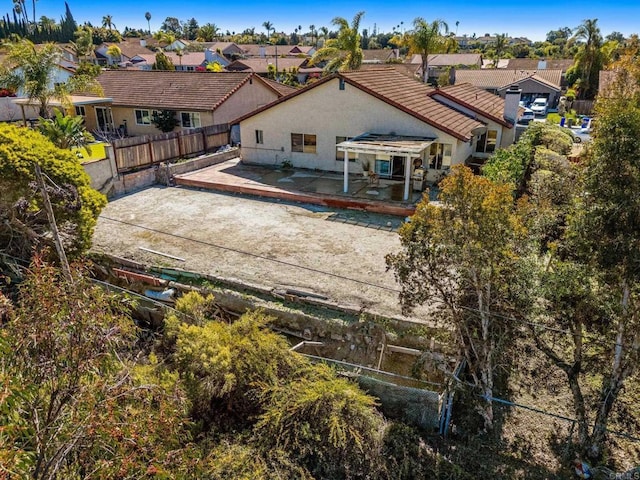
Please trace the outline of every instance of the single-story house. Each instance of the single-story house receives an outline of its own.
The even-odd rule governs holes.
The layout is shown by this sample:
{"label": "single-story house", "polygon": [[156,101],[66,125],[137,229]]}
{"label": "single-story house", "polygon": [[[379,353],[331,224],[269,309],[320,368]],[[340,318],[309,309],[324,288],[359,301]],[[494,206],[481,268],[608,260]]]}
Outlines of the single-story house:
{"label": "single-story house", "polygon": [[223,124],[269,103],[294,90],[284,86],[275,89],[272,83],[252,73],[212,72],[145,71],[136,70],[106,70],[98,78],[106,97],[112,98],[112,105],[108,108],[96,107],[84,112],[88,130],[111,131],[115,129],[123,130],[129,135],[139,135],[160,133],[152,121],[154,111],[170,110],[175,112],[180,128],[186,129],[217,124]]}
{"label": "single-story house", "polygon": [[244,51],[240,46],[233,42],[216,42],[206,49],[212,52],[216,52],[222,55],[228,59],[232,61],[243,56],[244,55]]}
{"label": "single-story house", "polygon": [[[432,54],[428,55],[428,67],[429,73],[428,77],[430,81],[437,80],[440,75],[446,72],[448,68],[463,69],[478,69],[482,67],[483,58],[481,54],[469,53],[455,53],[453,54]],[[422,78],[422,56],[418,54],[413,54],[408,63],[418,66],[415,73]]]}
{"label": "single-story house", "polygon": [[369,49],[363,50],[363,57],[362,64],[383,64],[398,60],[400,59],[399,49],[393,49],[387,48],[385,49]]}
{"label": "single-story house", "polygon": [[269,75],[271,70],[282,72],[295,70],[299,72],[298,82],[304,83],[307,74],[299,71],[306,68],[308,63],[308,58],[288,57],[255,57],[236,60],[225,67],[227,71],[247,72],[248,71],[253,72],[261,76],[265,76]]}
{"label": "single-story house", "polygon": [[447,172],[451,166],[489,157],[497,148],[510,145],[514,140],[514,126],[518,113],[519,90],[511,91],[505,100],[468,84],[434,89],[391,68],[373,69],[336,73],[239,118],[233,123],[239,125],[242,161],[251,164],[276,165],[287,162],[296,167],[344,173],[346,191],[350,174],[374,173],[380,177],[404,183],[404,199],[408,198],[410,179],[417,167],[425,168],[427,181],[435,181]]}
{"label": "single-story house", "polygon": [[558,103],[561,92],[562,70],[548,70],[550,69],[528,71],[524,70],[492,69],[484,69],[480,70],[455,70],[455,84],[468,83],[503,97],[511,85],[517,85],[522,91],[522,100],[526,103],[532,102],[536,98],[542,97],[547,98],[551,108],[555,108]]}

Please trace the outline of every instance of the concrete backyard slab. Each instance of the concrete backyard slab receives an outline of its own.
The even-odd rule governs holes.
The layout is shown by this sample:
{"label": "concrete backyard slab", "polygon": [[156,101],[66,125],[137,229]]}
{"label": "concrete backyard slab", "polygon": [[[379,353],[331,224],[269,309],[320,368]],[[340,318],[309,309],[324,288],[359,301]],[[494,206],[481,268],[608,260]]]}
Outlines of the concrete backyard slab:
{"label": "concrete backyard slab", "polygon": [[[175,182],[179,185],[208,189],[218,191],[241,193],[296,202],[304,202],[338,208],[353,208],[372,212],[404,216],[411,215],[415,209],[415,205],[423,196],[422,192],[412,191],[408,201],[403,201],[404,187],[403,182],[382,179],[372,186],[368,179],[359,174],[349,175],[348,192],[344,192],[343,175],[339,173],[305,170],[296,170],[243,164],[239,157],[210,167],[175,176]],[[434,188],[429,193],[431,200],[435,200],[437,193]]]}
{"label": "concrete backyard slab", "polygon": [[[400,247],[397,229],[403,220],[399,217],[272,200],[267,200],[181,187],[154,187],[110,201],[99,218],[94,237],[94,250],[150,264],[179,268],[259,285],[269,288],[291,288],[325,296],[333,302],[374,313],[397,316],[401,314],[398,302],[398,286],[391,272],[387,272],[384,258],[387,253],[398,251]],[[144,251],[140,247],[158,251],[182,258],[183,262]],[[425,310],[416,311],[412,318],[420,321]]]}

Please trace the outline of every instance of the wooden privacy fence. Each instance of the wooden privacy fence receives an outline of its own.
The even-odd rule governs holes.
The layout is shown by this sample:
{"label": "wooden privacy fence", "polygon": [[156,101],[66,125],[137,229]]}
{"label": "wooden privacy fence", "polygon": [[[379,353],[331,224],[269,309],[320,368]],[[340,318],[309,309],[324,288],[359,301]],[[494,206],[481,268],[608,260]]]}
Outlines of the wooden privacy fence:
{"label": "wooden privacy fence", "polygon": [[172,132],[153,135],[147,135],[114,140],[112,144],[114,157],[118,172],[123,172],[147,167],[158,163],[206,153],[214,150],[219,147],[230,143],[230,124],[221,124],[192,129],[188,131]]}
{"label": "wooden privacy fence", "polygon": [[593,111],[593,107],[595,102],[594,100],[575,100],[573,103],[571,108],[576,111],[577,115],[591,115]]}

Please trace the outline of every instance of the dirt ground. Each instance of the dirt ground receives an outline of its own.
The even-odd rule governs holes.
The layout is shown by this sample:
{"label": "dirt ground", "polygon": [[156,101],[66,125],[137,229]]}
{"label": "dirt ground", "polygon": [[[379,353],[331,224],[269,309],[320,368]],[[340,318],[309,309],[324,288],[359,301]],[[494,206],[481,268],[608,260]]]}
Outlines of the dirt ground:
{"label": "dirt ground", "polygon": [[[402,223],[401,218],[350,210],[334,210],[326,207],[270,201],[185,188],[154,187],[113,200],[104,208],[95,232],[93,249],[150,264],[184,269],[242,281],[270,288],[290,288],[325,296],[333,302],[385,315],[401,315],[398,300],[398,286],[391,272],[386,271],[384,255],[399,250],[399,238],[394,230]],[[185,259],[181,261],[144,251],[140,247],[155,250]],[[419,321],[423,310],[411,316]]]}

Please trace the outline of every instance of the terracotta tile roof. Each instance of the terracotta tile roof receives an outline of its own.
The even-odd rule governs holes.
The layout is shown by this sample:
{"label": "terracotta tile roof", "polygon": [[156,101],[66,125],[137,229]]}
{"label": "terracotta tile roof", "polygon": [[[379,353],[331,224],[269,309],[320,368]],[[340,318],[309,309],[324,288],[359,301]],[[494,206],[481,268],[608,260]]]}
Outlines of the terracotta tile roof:
{"label": "terracotta tile roof", "polygon": [[[337,73],[323,78],[317,82],[296,91],[237,119],[233,123],[239,123],[244,120],[303,94],[311,89],[316,88],[337,78],[343,78],[346,82],[363,91],[413,116],[426,123],[463,141],[471,140],[474,130],[485,125],[481,122],[468,116],[432,98],[436,90],[414,79],[407,77],[390,66],[373,69],[362,69],[358,71]],[[479,89],[475,89],[479,95],[490,94]],[[486,105],[483,109],[488,109],[495,113],[495,109],[489,109]],[[459,96],[464,97],[463,92],[458,92]]]}
{"label": "terracotta tile roof", "polygon": [[289,54],[293,55],[302,54],[300,53],[309,55],[312,50],[314,50],[314,46],[309,46],[295,45],[297,46],[294,46],[289,50]]}
{"label": "terracotta tile roof", "polygon": [[[482,55],[480,54],[460,53],[462,54],[432,54],[428,56],[428,60],[429,66],[438,67],[444,66],[467,65],[476,65],[480,66],[482,63]],[[408,63],[421,65],[422,59],[420,54],[413,54]]]}
{"label": "terracotta tile roof", "polygon": [[280,96],[285,96],[295,92],[299,90],[299,88],[297,88],[277,82],[273,80],[266,78],[261,78],[265,83],[278,92]]}
{"label": "terracotta tile roof", "polygon": [[[182,57],[176,54],[175,51],[170,51],[164,52],[167,57],[171,60],[174,65],[182,65],[197,66],[205,64],[205,52],[191,52],[184,50]],[[154,59],[151,63],[155,63],[155,54]]]}
{"label": "terracotta tile roof", "polygon": [[386,48],[388,49],[371,49],[363,50],[363,63],[379,63],[377,64],[385,63],[389,60],[396,57],[396,51],[392,49]]}
{"label": "terracotta tile roof", "polygon": [[143,71],[139,70],[106,70],[97,78],[104,91],[104,96],[113,98],[113,106],[144,107],[159,109],[180,109],[202,111],[210,111],[216,108],[232,95],[235,91],[252,77],[251,73],[229,72],[214,73],[210,72]]}
{"label": "terracotta tile roof", "polygon": [[239,50],[243,50],[241,46],[236,44],[233,42],[214,42],[208,49],[214,52],[220,50],[224,54],[231,53],[235,53]]}
{"label": "terracotta tile roof", "polygon": [[[276,46],[272,45],[248,44],[241,44],[237,46],[239,46],[247,57],[261,57],[264,55],[273,57],[275,54]],[[286,45],[278,46],[278,55],[288,54],[290,47]],[[262,53],[264,50],[264,54]]]}
{"label": "terracotta tile roof", "polygon": [[528,78],[532,78],[553,88],[560,90],[562,70],[533,70],[529,71],[523,70],[495,69],[469,70],[456,70],[456,76],[455,83],[470,83],[476,87],[488,89],[500,89]]}
{"label": "terracotta tile roof", "polygon": [[472,130],[482,126],[483,124],[437,101],[431,97],[434,89],[417,80],[411,79],[391,68],[382,68],[375,70],[344,72],[339,74],[349,83],[383,100],[425,122],[462,140],[467,141],[473,137]]}
{"label": "terracotta tile roof", "polygon": [[[153,53],[153,51],[149,48],[140,44],[141,39],[137,38],[128,38],[122,40],[124,41],[118,43],[106,42],[105,45],[109,46],[114,45],[118,46],[124,56],[131,58],[137,55]],[[152,41],[153,44],[157,44],[157,41],[153,40]],[[150,45],[147,39],[147,45]]]}
{"label": "terracotta tile roof", "polygon": [[505,121],[504,116],[504,99],[496,95],[474,86],[468,83],[448,86],[443,87],[435,90],[432,95],[435,99],[439,95],[452,100],[458,104],[466,107],[487,118],[490,118],[503,125],[511,127],[512,125]]}
{"label": "terracotta tile roof", "polygon": [[540,62],[545,61],[545,69],[554,70],[560,70],[564,72],[573,65],[574,61],[573,59],[546,59],[548,60],[525,58],[518,58],[514,59],[509,59],[507,68],[514,70],[535,70],[539,69]]}
{"label": "terracotta tile roof", "polygon": [[[256,73],[263,74],[267,73],[269,65],[274,65],[275,68],[276,61],[276,57],[269,57],[263,58],[257,57],[237,60],[229,64],[226,68],[229,71],[252,71]],[[302,58],[292,57],[282,58],[278,57],[277,62],[278,70],[281,71],[285,69],[299,68],[307,62],[308,58]]]}
{"label": "terracotta tile roof", "polygon": [[[415,76],[421,65],[410,64],[406,63],[399,64],[397,63],[385,64],[385,68],[392,68],[398,72],[412,79],[418,78]],[[380,64],[362,64],[359,70],[376,70],[382,67]]]}

